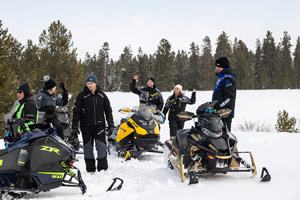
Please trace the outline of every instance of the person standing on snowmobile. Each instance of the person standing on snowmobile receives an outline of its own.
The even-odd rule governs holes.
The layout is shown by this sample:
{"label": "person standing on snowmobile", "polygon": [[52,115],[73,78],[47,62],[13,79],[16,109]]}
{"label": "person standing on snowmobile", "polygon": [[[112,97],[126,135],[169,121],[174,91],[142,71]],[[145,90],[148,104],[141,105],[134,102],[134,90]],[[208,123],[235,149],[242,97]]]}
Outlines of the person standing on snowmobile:
{"label": "person standing on snowmobile", "polygon": [[93,150],[94,142],[95,142],[97,153],[97,171],[107,170],[108,166],[107,157],[105,131],[105,119],[107,120],[109,128],[108,135],[112,134],[114,127],[114,123],[113,119],[112,110],[109,100],[105,93],[101,91],[100,87],[97,85],[98,81],[96,75],[90,74],[85,81],[86,85],[81,93],[77,97],[74,108],[73,113],[72,128],[73,130],[72,135],[76,135],[79,134],[78,127],[78,123],[80,120],[80,128],[82,132],[83,141],[84,157],[86,165],[86,169],[90,174],[94,174],[96,170],[95,164],[95,160]]}
{"label": "person standing on snowmobile", "polygon": [[44,76],[44,87],[36,96],[36,103],[39,110],[45,112],[45,120],[48,124],[52,123],[53,125],[58,131],[61,138],[64,139],[63,130],[63,128],[57,118],[56,112],[55,110],[56,106],[63,106],[67,105],[68,101],[68,92],[63,82],[60,83],[60,86],[63,91],[62,98],[57,97],[55,94],[57,88],[56,86],[56,82],[48,76]]}
{"label": "person standing on snowmobile", "polygon": [[36,123],[38,119],[38,112],[35,100],[36,100],[36,96],[30,93],[30,88],[29,83],[25,82],[18,87],[17,91],[17,95],[19,103],[16,108],[12,117],[12,119],[16,119],[16,121],[18,125],[18,132],[28,131],[32,129]]}
{"label": "person standing on snowmobile", "polygon": [[135,94],[139,95],[140,105],[154,106],[157,109],[155,110],[161,111],[163,107],[164,101],[161,92],[157,89],[155,85],[155,81],[153,77],[151,77],[151,76],[147,78],[147,86],[143,86],[136,88],[136,84],[138,81],[138,75],[135,75],[134,74],[133,79],[130,85],[130,91],[134,93]]}
{"label": "person standing on snowmobile", "polygon": [[176,136],[176,131],[184,128],[184,121],[177,117],[177,114],[185,110],[187,104],[194,104],[196,100],[196,89],[193,89],[192,95],[191,98],[189,98],[183,94],[181,85],[177,85],[174,87],[174,91],[173,95],[169,96],[164,107],[163,112],[164,116],[166,116],[167,112],[170,110],[168,117],[169,123],[170,132],[170,136],[171,138],[175,136]]}
{"label": "person standing on snowmobile", "polygon": [[214,108],[218,110],[224,108],[228,108],[232,110],[232,113],[226,118],[222,118],[224,125],[226,125],[228,130],[231,131],[231,127],[232,119],[234,116],[236,93],[235,74],[232,68],[230,67],[228,59],[225,57],[221,57],[216,60],[215,64],[216,68],[216,74],[219,78],[214,89],[212,97],[212,101],[216,100],[218,102],[217,103]]}

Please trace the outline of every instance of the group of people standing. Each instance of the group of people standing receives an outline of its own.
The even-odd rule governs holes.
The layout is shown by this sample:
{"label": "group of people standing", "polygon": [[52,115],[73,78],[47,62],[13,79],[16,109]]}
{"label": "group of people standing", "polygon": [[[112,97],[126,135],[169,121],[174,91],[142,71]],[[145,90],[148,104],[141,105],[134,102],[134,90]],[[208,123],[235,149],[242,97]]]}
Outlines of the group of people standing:
{"label": "group of people standing", "polygon": [[[85,86],[82,92],[77,96],[73,111],[72,128],[72,135],[78,137],[79,132],[78,125],[80,122],[80,129],[82,134],[83,140],[84,157],[87,171],[92,174],[96,171],[107,170],[108,166],[107,157],[105,132],[106,120],[108,125],[108,135],[112,134],[114,127],[114,122],[110,102],[107,96],[99,87],[97,77],[91,73],[85,80]],[[65,106],[68,102],[68,92],[64,84],[60,82],[60,86],[63,91],[62,98],[55,96],[56,88],[56,82],[46,75],[44,78],[44,87],[36,96],[30,93],[30,88],[27,82],[22,84],[17,88],[18,103],[14,109],[13,119],[22,120],[22,122],[28,130],[37,123],[39,110],[45,112],[45,120],[49,123],[51,122],[57,129],[61,138],[64,138],[62,129],[56,117],[55,106]],[[138,76],[134,74],[130,87],[130,91],[139,96],[140,105],[154,106],[158,112],[162,112],[165,117],[168,114],[170,133],[170,138],[174,137],[178,129],[183,129],[184,125],[184,121],[180,120],[177,116],[178,113],[185,110],[187,104],[195,104],[196,100],[196,89],[193,89],[191,98],[184,95],[182,86],[178,84],[174,87],[173,94],[169,96],[165,104],[161,92],[156,88],[154,77],[149,77],[145,86],[135,87],[138,81]],[[228,108],[234,111],[236,93],[235,79],[235,75],[226,57],[220,57],[215,61],[216,70],[216,74],[219,78],[214,89],[212,99],[217,101],[215,109]],[[230,132],[231,130],[231,123],[234,116],[234,112],[227,118],[222,120]],[[95,160],[93,150],[95,144],[97,152],[97,157]]]}

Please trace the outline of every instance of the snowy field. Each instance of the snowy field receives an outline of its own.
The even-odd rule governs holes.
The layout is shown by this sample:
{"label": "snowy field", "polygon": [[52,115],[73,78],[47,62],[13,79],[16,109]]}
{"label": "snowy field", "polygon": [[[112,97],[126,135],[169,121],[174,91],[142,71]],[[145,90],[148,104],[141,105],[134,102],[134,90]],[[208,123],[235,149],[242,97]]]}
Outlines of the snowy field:
{"label": "snowy field", "polygon": [[[237,95],[236,110],[236,116],[233,122],[233,132],[239,140],[238,147],[240,151],[252,151],[258,170],[258,175],[255,177],[249,173],[229,173],[225,175],[206,176],[199,179],[199,184],[195,185],[188,185],[188,180],[183,183],[181,183],[179,174],[174,170],[167,168],[162,154],[152,154],[148,153],[144,155],[138,160],[132,160],[125,162],[114,153],[108,156],[109,168],[107,171],[98,173],[91,175],[85,172],[85,167],[83,155],[78,155],[79,162],[75,165],[81,169],[84,181],[87,186],[87,194],[81,195],[81,190],[74,188],[65,188],[63,187],[33,196],[36,199],[54,199],[61,200],[70,199],[74,200],[81,199],[147,200],[186,199],[213,199],[221,200],[232,199],[251,200],[255,199],[286,200],[300,200],[300,159],[299,155],[300,151],[300,134],[278,133],[275,131],[275,127],[278,111],[284,109],[298,120],[300,120],[300,90],[259,90],[257,91],[238,91]],[[131,93],[122,93],[114,92],[112,93],[107,93],[112,105],[115,124],[118,124],[123,115],[116,111],[122,107],[132,107],[138,104],[138,96]],[[246,121],[263,124],[270,127],[271,132],[240,132],[237,127]],[[196,98],[196,104],[187,106],[187,111],[195,111],[199,105],[211,99],[212,91],[198,91]],[[119,191],[105,192],[115,177],[121,177],[124,181],[123,188]],[[258,182],[262,167],[267,167],[272,177],[271,182],[264,183]],[[161,141],[163,142],[169,138],[168,120],[161,128]],[[164,92],[163,95],[165,101],[172,92]],[[186,129],[191,126],[193,122],[189,122],[184,125]],[[190,97],[191,92],[186,92],[186,95]]]}

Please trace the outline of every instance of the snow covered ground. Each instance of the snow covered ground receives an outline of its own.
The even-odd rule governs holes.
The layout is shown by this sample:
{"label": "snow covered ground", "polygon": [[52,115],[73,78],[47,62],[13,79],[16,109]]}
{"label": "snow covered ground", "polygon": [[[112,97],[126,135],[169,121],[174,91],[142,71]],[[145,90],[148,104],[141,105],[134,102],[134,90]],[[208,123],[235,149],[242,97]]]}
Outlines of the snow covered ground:
{"label": "snow covered ground", "polygon": [[[107,171],[90,175],[85,172],[85,167],[83,155],[78,155],[79,162],[75,164],[81,169],[83,177],[88,189],[86,195],[81,195],[81,190],[74,188],[66,188],[62,187],[48,192],[35,195],[34,198],[39,199],[55,199],[59,200],[70,199],[74,200],[81,199],[120,199],[124,200],[183,199],[240,199],[244,200],[249,199],[296,200],[300,199],[299,181],[300,177],[300,134],[277,133],[274,128],[276,121],[278,111],[284,109],[288,111],[290,115],[295,117],[300,121],[300,90],[255,90],[251,91],[238,91],[237,95],[236,112],[236,117],[233,121],[233,132],[237,137],[239,141],[238,147],[240,151],[248,150],[252,151],[258,170],[258,176],[254,177],[249,173],[229,173],[225,175],[220,175],[201,177],[198,185],[188,185],[188,180],[183,183],[181,183],[179,174],[174,170],[167,168],[162,154],[152,154],[148,153],[144,155],[138,160],[132,160],[125,162],[114,153],[108,156],[109,168]],[[116,111],[122,107],[132,107],[138,104],[138,96],[131,93],[124,93],[114,92],[112,93],[107,93],[112,105],[115,123],[116,125],[123,115]],[[239,124],[243,124],[246,120],[249,122],[258,122],[270,126],[271,132],[240,132],[237,128]],[[187,106],[187,111],[195,111],[199,105],[210,100],[212,93],[211,91],[198,91],[196,104]],[[115,177],[121,177],[124,181],[123,188],[119,191],[105,192]],[[272,177],[271,182],[263,183],[258,182],[261,170],[263,166],[267,167]],[[161,138],[162,142],[169,138],[168,120],[161,128]],[[165,101],[172,92],[164,92],[163,95]],[[191,126],[193,122],[189,122],[184,125],[186,129]],[[186,92],[187,97],[191,95],[191,92]]]}

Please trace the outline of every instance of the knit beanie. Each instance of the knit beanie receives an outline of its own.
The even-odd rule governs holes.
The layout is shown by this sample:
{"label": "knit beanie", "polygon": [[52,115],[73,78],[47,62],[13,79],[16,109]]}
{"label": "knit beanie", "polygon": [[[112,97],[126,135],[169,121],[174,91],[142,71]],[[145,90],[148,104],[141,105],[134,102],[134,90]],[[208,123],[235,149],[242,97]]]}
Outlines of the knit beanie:
{"label": "knit beanie", "polygon": [[85,85],[87,82],[95,82],[93,83],[98,84],[98,81],[96,75],[92,74],[89,74],[85,81]]}
{"label": "knit beanie", "polygon": [[44,77],[44,88],[45,90],[49,90],[55,87],[56,86],[56,82],[47,75],[45,76]]}
{"label": "knit beanie", "polygon": [[155,79],[151,76],[150,75],[147,79],[147,83],[149,80],[153,81],[154,85],[155,83]]}
{"label": "knit beanie", "polygon": [[227,58],[225,57],[221,57],[217,59],[215,63],[215,66],[223,68],[229,68],[230,66],[229,67],[229,62]]}
{"label": "knit beanie", "polygon": [[181,91],[179,92],[182,93],[182,86],[179,84],[175,86],[174,89],[174,91],[176,87],[177,88]]}
{"label": "knit beanie", "polygon": [[24,82],[24,83],[18,86],[17,90],[19,91],[23,91],[25,96],[28,96],[30,93],[30,87],[28,83],[26,82]]}

